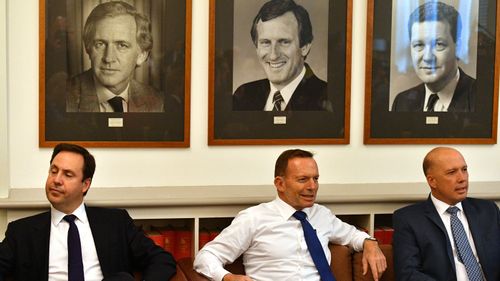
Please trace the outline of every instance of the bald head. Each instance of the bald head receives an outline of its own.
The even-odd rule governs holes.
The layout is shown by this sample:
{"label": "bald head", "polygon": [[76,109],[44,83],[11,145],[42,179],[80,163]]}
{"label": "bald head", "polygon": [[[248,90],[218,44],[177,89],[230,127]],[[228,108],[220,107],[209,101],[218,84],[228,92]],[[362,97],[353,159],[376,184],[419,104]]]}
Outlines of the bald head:
{"label": "bald head", "polygon": [[436,147],[427,153],[423,161],[423,171],[425,176],[427,176],[430,169],[432,168],[433,164],[436,164],[439,160],[441,158],[445,155],[453,154],[457,154],[461,156],[463,159],[463,157],[460,152],[453,148],[449,147]]}
{"label": "bald head", "polygon": [[430,151],[425,157],[423,163],[423,168],[426,179],[433,195],[438,199],[450,205],[454,205],[466,198],[468,190],[468,167],[461,153],[455,149],[447,147],[437,147]]}

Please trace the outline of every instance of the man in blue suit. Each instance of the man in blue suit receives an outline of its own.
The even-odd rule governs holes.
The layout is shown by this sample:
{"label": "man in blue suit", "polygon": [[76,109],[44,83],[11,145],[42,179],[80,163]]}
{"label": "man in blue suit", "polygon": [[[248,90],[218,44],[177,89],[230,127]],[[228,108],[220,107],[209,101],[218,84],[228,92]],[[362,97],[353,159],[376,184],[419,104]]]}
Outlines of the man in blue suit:
{"label": "man in blue suit", "polygon": [[[426,201],[402,208],[396,211],[393,216],[394,231],[394,238],[393,242],[395,271],[397,280],[455,280],[459,281],[468,280],[500,280],[500,214],[498,206],[492,201],[471,198],[467,198],[468,186],[468,172],[467,165],[463,157],[457,150],[446,147],[439,147],[430,151],[423,160],[423,168],[431,193]],[[457,216],[463,228],[462,236],[457,234]],[[468,251],[463,250],[463,244],[468,244]],[[457,209],[456,214],[452,214],[451,209]],[[472,274],[475,265],[477,275]],[[469,252],[470,259],[466,259]]]}

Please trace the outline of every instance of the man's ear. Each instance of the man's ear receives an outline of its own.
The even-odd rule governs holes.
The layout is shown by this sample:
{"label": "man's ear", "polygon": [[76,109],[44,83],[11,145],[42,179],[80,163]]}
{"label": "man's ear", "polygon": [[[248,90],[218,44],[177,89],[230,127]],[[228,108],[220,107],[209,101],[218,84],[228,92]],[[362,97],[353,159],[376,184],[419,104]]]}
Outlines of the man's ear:
{"label": "man's ear", "polygon": [[435,180],[431,175],[427,175],[426,178],[427,182],[431,189],[432,189],[436,188],[436,184]]}
{"label": "man's ear", "polygon": [[306,57],[309,54],[311,47],[312,44],[310,43],[308,43],[304,45],[301,48],[301,53],[302,57]]}
{"label": "man's ear", "polygon": [[87,192],[90,187],[92,179],[90,178],[86,178],[88,179],[85,179],[82,183],[83,186],[82,191],[84,194]]}
{"label": "man's ear", "polygon": [[145,51],[140,51],[140,52],[137,58],[136,62],[136,66],[139,66],[146,61],[149,56],[149,52]]}
{"label": "man's ear", "polygon": [[284,178],[281,176],[276,176],[274,180],[274,184],[279,192],[284,192],[285,188],[284,183]]}

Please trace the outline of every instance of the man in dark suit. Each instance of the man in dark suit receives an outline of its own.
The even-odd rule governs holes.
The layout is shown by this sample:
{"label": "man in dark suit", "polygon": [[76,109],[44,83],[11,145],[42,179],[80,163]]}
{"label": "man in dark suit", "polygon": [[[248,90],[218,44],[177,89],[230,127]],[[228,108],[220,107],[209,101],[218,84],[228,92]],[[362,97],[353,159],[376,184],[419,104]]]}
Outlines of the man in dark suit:
{"label": "man in dark suit", "polygon": [[423,83],[400,93],[396,97],[392,105],[392,111],[399,112],[473,112],[475,108],[475,97],[476,89],[475,80],[458,67],[458,59],[456,55],[457,46],[461,43],[461,36],[462,25],[460,16],[454,7],[440,2],[429,1],[415,9],[410,16],[408,24],[412,62],[415,72]]}
{"label": "man in dark suit", "polygon": [[[4,280],[5,276],[13,276],[16,281],[79,280],[83,277],[86,281],[97,280],[133,280],[132,273],[137,270],[142,272],[143,280],[160,281],[168,280],[177,272],[173,256],[157,246],[136,227],[131,218],[125,210],[88,207],[82,201],[89,188],[95,168],[94,157],[84,148],[76,145],[63,143],[54,147],[45,189],[47,197],[51,204],[50,211],[22,219],[9,223],[4,239],[0,246],[0,280]],[[76,226],[77,239],[72,241],[79,245],[80,250],[74,255],[74,244],[70,242],[72,226]],[[73,274],[79,275],[80,279],[72,279]],[[72,262],[74,257],[80,261]],[[67,221],[72,217],[73,222]]]}
{"label": "man in dark suit", "polygon": [[468,187],[468,174],[467,165],[462,155],[455,149],[444,147],[439,147],[430,151],[426,156],[423,163],[423,168],[431,193],[426,201],[402,208],[396,211],[393,216],[394,232],[393,242],[395,271],[397,280],[459,280],[500,280],[500,214],[498,206],[492,201],[471,198],[467,197]]}
{"label": "man in dark suit", "polygon": [[311,48],[313,38],[312,27],[308,13],[302,6],[298,5],[292,0],[271,0],[263,5],[254,20],[251,31],[251,36],[256,48],[258,58],[268,78],[244,84],[238,87],[233,96],[233,110],[274,111],[332,111],[332,106],[328,98],[327,83],[317,77],[309,66],[305,64],[305,60]]}
{"label": "man in dark suit", "polygon": [[114,1],[100,4],[94,8],[87,19],[84,27],[83,38],[85,49],[91,61],[91,69],[73,78],[69,81],[66,98],[66,112],[164,112],[164,98],[153,88],[133,79],[135,68],[141,66],[147,59],[152,48],[153,41],[151,31],[151,24],[145,16],[138,13],[134,7],[124,2]]}

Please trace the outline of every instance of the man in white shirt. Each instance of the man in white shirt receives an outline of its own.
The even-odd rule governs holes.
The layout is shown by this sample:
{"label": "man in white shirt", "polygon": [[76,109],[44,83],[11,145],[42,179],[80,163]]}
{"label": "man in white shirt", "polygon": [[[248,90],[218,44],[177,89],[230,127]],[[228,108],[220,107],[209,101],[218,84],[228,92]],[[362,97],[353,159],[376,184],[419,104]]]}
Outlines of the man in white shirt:
{"label": "man in white shirt", "polygon": [[468,189],[468,167],[463,157],[457,150],[447,147],[437,147],[429,152],[425,157],[423,163],[423,168],[431,193],[426,201],[405,207],[396,211],[393,216],[394,234],[393,241],[395,273],[397,280],[454,280],[458,281],[495,280],[500,280],[500,214],[499,209],[495,202],[467,197]]}
{"label": "man in white shirt", "polygon": [[402,92],[397,95],[392,105],[392,111],[402,112],[406,111],[433,112],[474,112],[474,103],[476,88],[474,79],[466,74],[458,65],[458,59],[456,53],[457,47],[461,42],[462,25],[460,15],[455,8],[442,2],[428,1],[417,8],[410,16],[408,27],[410,39],[410,49],[413,66],[416,74],[423,83]]}
{"label": "man in white shirt", "polygon": [[[142,271],[143,280],[152,281],[168,281],[176,272],[176,265],[172,255],[156,245],[137,228],[126,211],[119,209],[110,209],[85,206],[83,199],[89,189],[95,169],[95,158],[84,148],[77,145],[62,143],[55,147],[52,155],[45,189],[47,198],[51,204],[50,211],[15,221],[9,223],[4,239],[0,245],[0,281],[10,275],[17,281],[82,281],[112,281],[134,280],[131,274],[136,271]],[[77,239],[73,241],[81,248],[76,252],[70,249],[75,249],[71,241],[71,228],[76,225]],[[72,279],[75,271],[78,278]],[[73,263],[75,256],[79,261]]]}
{"label": "man in white shirt", "polygon": [[[309,250],[301,222],[293,216],[298,211],[303,211],[307,216],[308,221],[316,231],[322,250],[329,262],[331,257],[328,246],[329,242],[350,246],[357,251],[363,250],[363,270],[365,275],[369,266],[376,281],[386,269],[386,260],[378,246],[377,242],[370,239],[369,235],[340,220],[327,208],[315,203],[318,186],[319,171],[311,152],[296,149],[283,152],[276,161],[274,184],[277,190],[277,198],[271,202],[265,203],[241,211],[229,226],[220,233],[215,239],[204,246],[195,258],[194,269],[212,280],[220,281],[243,280],[267,280],[271,281],[282,280],[320,280],[320,276]],[[223,268],[224,264],[231,263],[241,255],[243,255],[246,276],[232,274]]]}

